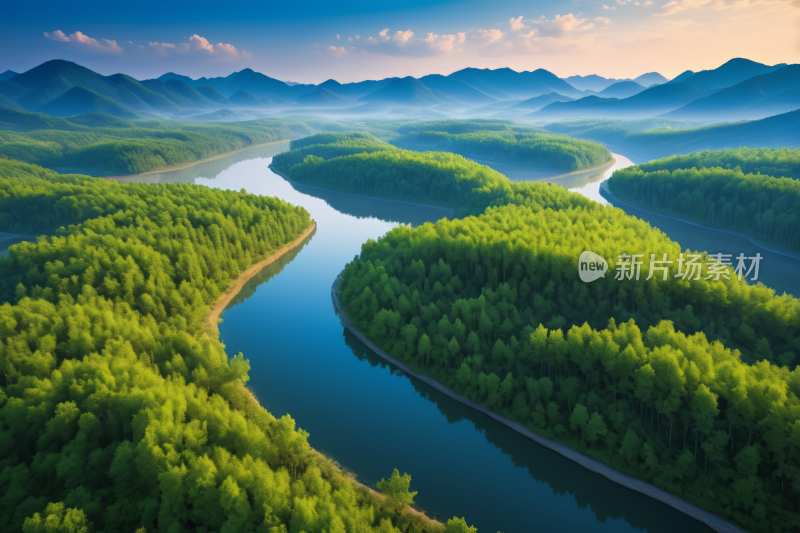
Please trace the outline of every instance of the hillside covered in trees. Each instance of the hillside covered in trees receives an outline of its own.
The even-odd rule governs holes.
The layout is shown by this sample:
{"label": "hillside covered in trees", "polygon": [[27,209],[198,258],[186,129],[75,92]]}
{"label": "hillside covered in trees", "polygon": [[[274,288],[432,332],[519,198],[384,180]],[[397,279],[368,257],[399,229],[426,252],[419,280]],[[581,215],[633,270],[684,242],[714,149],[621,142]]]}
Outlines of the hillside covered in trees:
{"label": "hillside covered in trees", "polygon": [[0,528],[4,531],[148,531],[297,532],[302,531],[469,532],[463,520],[451,520],[447,526],[423,519],[391,498],[379,498],[345,476],[329,461],[309,447],[306,432],[298,429],[289,414],[277,420],[245,389],[250,363],[240,354],[229,356],[220,342],[204,333],[202,323],[211,305],[241,271],[298,237],[312,223],[307,211],[274,198],[180,184],[125,184],[79,175],[63,175],[21,162],[0,159],[0,196],[3,230],[18,228],[34,231],[60,226],[55,235],[12,247],[8,257],[0,260],[0,506]]}
{"label": "hillside covered in trees", "polygon": [[[740,281],[728,267],[718,280],[676,278],[681,248],[659,231],[617,209],[595,205],[554,210],[512,205],[490,208],[482,216],[429,223],[415,229],[399,226],[377,241],[364,243],[361,254],[343,269],[340,296],[353,323],[389,353],[458,392],[510,418],[755,531],[787,531],[800,525],[798,502],[800,498],[800,370],[794,368],[800,348],[800,301],[789,296],[775,296],[772,290]],[[673,263],[647,281],[645,267],[640,279],[613,279],[620,253],[665,254]],[[587,285],[578,280],[577,258],[587,248],[610,260],[607,276]]]}
{"label": "hillside covered in trees", "polygon": [[458,208],[462,214],[479,214],[489,206],[510,204],[528,205],[538,209],[590,205],[592,201],[582,196],[573,194],[554,184],[529,182],[513,182],[493,169],[448,152],[417,152],[399,149],[364,132],[336,132],[313,135],[291,143],[292,150],[274,157],[272,167],[297,182],[347,192],[418,202],[428,202]]}
{"label": "hillside covered in trees", "polygon": [[259,144],[296,138],[310,134],[312,130],[307,122],[296,120],[262,119],[239,122],[208,124],[172,121],[139,121],[131,122],[99,113],[90,113],[69,118],[77,121],[49,117],[42,114],[2,109],[0,113],[0,138],[0,155],[50,168],[74,168],[95,169],[106,173],[129,174],[192,163],[207,158]]}
{"label": "hillside covered in trees", "polygon": [[800,246],[800,150],[780,149],[741,149],[716,152],[702,152],[652,161],[645,164],[617,170],[608,182],[610,191],[624,200],[662,212],[673,214],[712,226],[735,230],[755,237],[764,242],[798,252]]}

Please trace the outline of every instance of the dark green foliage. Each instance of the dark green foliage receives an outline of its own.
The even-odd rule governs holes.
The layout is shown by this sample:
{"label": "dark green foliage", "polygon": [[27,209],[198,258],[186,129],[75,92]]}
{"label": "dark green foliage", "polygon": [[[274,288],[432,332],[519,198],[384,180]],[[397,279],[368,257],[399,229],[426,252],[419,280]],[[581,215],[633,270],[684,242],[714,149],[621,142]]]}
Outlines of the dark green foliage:
{"label": "dark green foliage", "polygon": [[609,162],[612,158],[611,152],[601,145],[592,142],[573,139],[568,137],[539,133],[516,132],[509,129],[505,131],[484,131],[469,133],[455,134],[439,131],[423,131],[406,134],[391,142],[396,145],[403,148],[418,150],[432,150],[452,152],[467,156],[486,157],[537,167],[551,168],[571,171],[589,168]]}
{"label": "dark green foliage", "polygon": [[[456,391],[508,417],[756,531],[780,530],[798,522],[800,491],[800,370],[763,361],[745,364],[739,351],[726,346],[740,346],[753,358],[770,353],[800,354],[800,301],[789,296],[775,297],[770,288],[750,286],[727,270],[731,280],[676,280],[677,262],[671,264],[665,281],[659,272],[650,280],[619,280],[613,279],[619,253],[666,254],[674,262],[682,251],[661,232],[615,208],[572,208],[558,211],[506,206],[489,209],[479,217],[429,223],[415,229],[399,226],[377,241],[367,241],[358,257],[342,272],[341,297],[352,321],[386,351]],[[589,285],[579,281],[576,258],[587,248],[610,260],[609,274]]]}
{"label": "dark green foliage", "polygon": [[[539,209],[548,207],[558,209],[574,206],[589,206],[595,203],[580,195],[573,194],[554,184],[527,182],[513,182],[489,167],[470,161],[459,155],[443,152],[417,152],[397,149],[388,144],[372,140],[364,133],[331,133],[312,136],[302,140],[304,147],[276,156],[272,164],[292,179],[302,183],[344,191],[403,200],[428,202],[457,207],[465,214],[480,213],[488,206],[509,204],[526,205]],[[322,144],[329,140],[336,141],[331,144]]]}
{"label": "dark green foliage", "polygon": [[[703,152],[658,160],[616,171],[609,181],[609,189],[623,199],[661,211],[674,214],[713,226],[732,229],[752,235],[765,242],[800,252],[800,180],[800,150],[780,149],[743,149],[718,152]],[[778,178],[766,175],[766,171],[777,176],[790,176]]]}
{"label": "dark green foliage", "polygon": [[[146,123],[135,122],[136,127],[122,126],[92,128],[76,125],[68,131],[61,129],[61,123],[24,133],[0,131],[0,154],[23,161],[49,167],[68,167],[89,168],[120,174],[138,173],[158,168],[189,164],[202,159],[259,144],[295,138],[310,133],[310,129],[304,122],[293,120],[260,119],[246,122],[203,124],[170,121]],[[16,122],[42,121],[38,114],[14,114]],[[7,116],[13,111],[0,111]]]}
{"label": "dark green foliage", "polygon": [[[306,434],[289,416],[277,419],[261,407],[245,387],[250,363],[240,354],[229,357],[220,342],[204,333],[202,322],[210,307],[235,275],[297,237],[311,223],[308,212],[278,199],[188,185],[123,184],[84,176],[62,176],[41,168],[0,159],[0,181],[6,203],[18,227],[36,228],[41,224],[64,223],[55,236],[11,247],[9,257],[0,260],[2,304],[0,316],[0,530],[37,533],[43,531],[125,531],[176,531],[269,532],[322,531],[441,532],[444,527],[383,501],[343,476],[331,462],[309,448]],[[38,221],[40,213],[55,211],[50,220]]]}
{"label": "dark green foliage", "polygon": [[126,119],[134,119],[139,116],[125,105],[121,104],[110,98],[84,87],[74,87],[67,92],[44,105],[38,108],[38,111],[44,112],[50,115],[66,117],[89,112],[100,112]]}

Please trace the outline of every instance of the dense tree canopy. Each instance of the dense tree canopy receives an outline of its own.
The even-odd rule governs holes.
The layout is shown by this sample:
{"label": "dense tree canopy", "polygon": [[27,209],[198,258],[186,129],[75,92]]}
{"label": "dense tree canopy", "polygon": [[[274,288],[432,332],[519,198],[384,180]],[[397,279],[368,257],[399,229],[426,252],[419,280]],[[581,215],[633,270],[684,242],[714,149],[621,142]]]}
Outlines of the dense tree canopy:
{"label": "dense tree canopy", "polygon": [[[642,221],[613,208],[571,208],[557,211],[513,205],[488,209],[482,216],[442,221],[413,229],[399,226],[377,241],[365,242],[360,255],[343,270],[340,289],[345,308],[356,325],[392,355],[489,408],[562,441],[758,532],[799,524],[800,478],[800,369],[790,370],[800,349],[800,301],[789,296],[776,297],[770,289],[749,285],[726,267],[718,280],[676,278],[680,247]],[[640,279],[614,279],[622,253],[667,254],[666,281],[659,270],[649,281],[644,267]],[[578,280],[578,256],[589,249],[610,260],[608,275],[587,285]],[[742,351],[752,363],[743,363]]]}
{"label": "dense tree canopy", "polygon": [[7,224],[32,230],[62,224],[54,236],[14,246],[0,265],[0,383],[0,528],[4,531],[83,531],[90,523],[94,531],[345,532],[443,531],[446,527],[389,504],[342,475],[333,464],[310,448],[304,433],[288,415],[276,420],[245,388],[250,363],[240,354],[228,357],[221,342],[203,333],[202,321],[209,308],[235,275],[301,234],[311,223],[308,212],[277,199],[188,185],[124,184],[82,176],[64,176],[26,164],[0,159],[0,181]]}
{"label": "dense tree canopy", "polygon": [[[717,152],[702,152],[652,161],[645,164],[618,170],[609,181],[609,189],[621,198],[656,210],[674,214],[713,226],[732,229],[752,235],[765,242],[800,252],[800,180],[800,150],[740,149]],[[758,172],[768,171],[787,176],[778,178]]]}
{"label": "dense tree canopy", "polygon": [[397,149],[386,143],[369,139],[364,134],[339,133],[315,135],[302,140],[304,146],[275,157],[272,166],[297,182],[349,192],[457,207],[463,213],[474,214],[481,213],[488,206],[509,204],[528,205],[536,209],[593,205],[592,201],[582,196],[573,194],[554,184],[529,182],[513,182],[495,170],[455,154],[444,152],[417,152]]}
{"label": "dense tree canopy", "polygon": [[[206,158],[258,144],[295,138],[309,134],[312,130],[305,122],[296,120],[260,119],[246,122],[206,124],[172,121],[140,121],[121,127],[81,127],[71,131],[49,127],[26,132],[0,131],[0,154],[19,160],[52,168],[57,167],[89,168],[122,174],[138,173],[154,169],[187,164]],[[53,127],[63,127],[58,123]]]}

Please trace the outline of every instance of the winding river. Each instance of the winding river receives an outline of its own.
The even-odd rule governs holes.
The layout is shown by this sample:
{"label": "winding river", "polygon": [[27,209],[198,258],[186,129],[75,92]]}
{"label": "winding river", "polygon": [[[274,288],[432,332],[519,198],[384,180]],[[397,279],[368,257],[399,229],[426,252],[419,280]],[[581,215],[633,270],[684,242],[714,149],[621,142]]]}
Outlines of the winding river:
{"label": "winding river", "polygon": [[[463,516],[483,533],[536,531],[617,532],[637,531],[690,533],[710,531],[706,526],[668,507],[592,473],[485,416],[453,400],[378,358],[342,326],[330,300],[331,283],[367,239],[376,239],[398,224],[417,225],[452,215],[451,211],[294,186],[269,170],[270,157],[289,148],[287,142],[257,148],[181,170],[124,178],[120,181],[185,182],[279,197],[308,209],[319,228],[306,242],[253,277],[224,313],[220,333],[229,353],[243,352],[251,362],[250,386],[262,403],[277,417],[289,412],[310,435],[310,444],[356,474],[361,481],[371,486],[395,468],[413,475],[411,489],[420,492],[415,501],[429,514],[440,519]],[[686,247],[731,253],[757,249],[749,241],[669,220],[631,212],[658,226]],[[761,279],[767,284],[800,295],[795,278],[784,273],[791,267],[795,273],[799,261],[774,254],[762,262]],[[613,167],[565,184],[605,204],[597,185],[615,169],[633,163],[619,154]]]}

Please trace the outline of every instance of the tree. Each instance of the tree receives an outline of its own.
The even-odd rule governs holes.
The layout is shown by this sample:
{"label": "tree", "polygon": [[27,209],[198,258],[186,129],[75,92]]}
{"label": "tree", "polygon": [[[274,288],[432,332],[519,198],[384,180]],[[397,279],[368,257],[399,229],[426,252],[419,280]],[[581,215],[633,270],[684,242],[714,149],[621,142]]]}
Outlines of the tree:
{"label": "tree", "polygon": [[584,434],[584,430],[589,421],[589,415],[586,407],[580,404],[576,404],[570,417],[570,425],[571,429],[580,435]]}
{"label": "tree", "polygon": [[477,528],[467,524],[464,518],[458,518],[454,516],[453,518],[448,520],[443,533],[477,533]]}
{"label": "tree", "polygon": [[[593,445],[599,440],[608,434],[608,430],[602,416],[598,413],[594,412],[585,425],[584,436],[591,446]],[[581,425],[579,421],[577,425]],[[572,424],[572,418],[571,420],[571,426]]]}
{"label": "tree", "polygon": [[409,488],[411,481],[411,476],[406,473],[401,477],[396,467],[389,479],[383,478],[377,483],[378,490],[387,496],[393,499],[408,505],[412,505],[414,503],[413,499],[419,492],[409,492]]}

